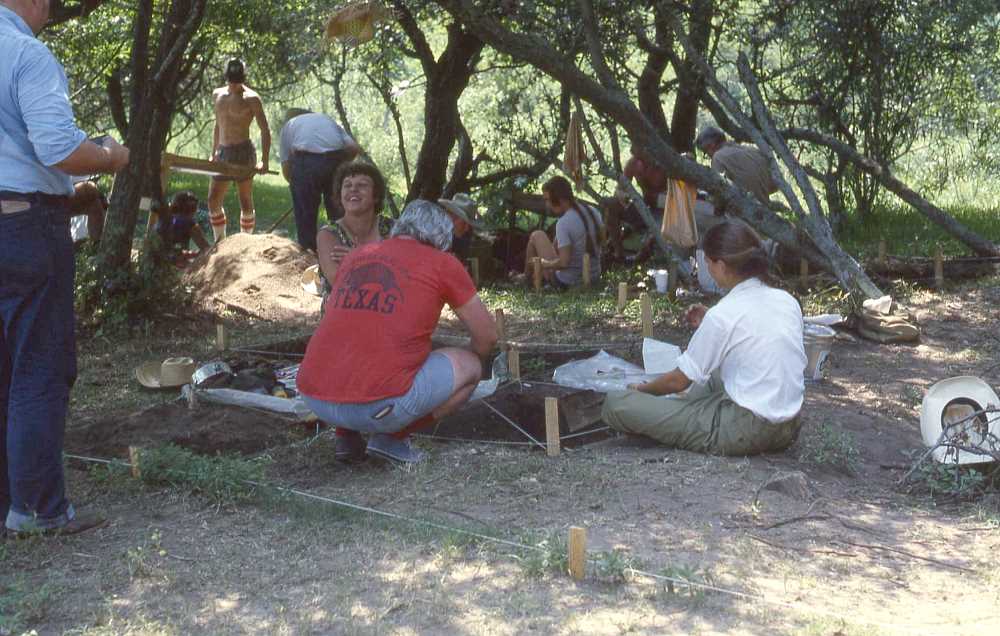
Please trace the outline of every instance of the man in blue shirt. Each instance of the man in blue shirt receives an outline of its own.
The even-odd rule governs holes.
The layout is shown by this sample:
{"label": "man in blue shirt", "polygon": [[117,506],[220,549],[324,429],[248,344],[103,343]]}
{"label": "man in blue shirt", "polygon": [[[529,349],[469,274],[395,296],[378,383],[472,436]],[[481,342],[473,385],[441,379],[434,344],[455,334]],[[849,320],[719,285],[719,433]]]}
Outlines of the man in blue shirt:
{"label": "man in blue shirt", "polygon": [[75,322],[73,311],[74,256],[70,235],[68,197],[74,192],[70,176],[117,172],[129,163],[129,150],[112,140],[102,145],[91,143],[75,125],[64,70],[45,45],[34,37],[48,21],[49,0],[0,0],[0,105],[0,359],[0,518],[5,518],[5,533],[37,532],[71,534],[103,523],[98,517],[78,515],[66,498],[62,462],[63,433],[70,389],[76,377]]}

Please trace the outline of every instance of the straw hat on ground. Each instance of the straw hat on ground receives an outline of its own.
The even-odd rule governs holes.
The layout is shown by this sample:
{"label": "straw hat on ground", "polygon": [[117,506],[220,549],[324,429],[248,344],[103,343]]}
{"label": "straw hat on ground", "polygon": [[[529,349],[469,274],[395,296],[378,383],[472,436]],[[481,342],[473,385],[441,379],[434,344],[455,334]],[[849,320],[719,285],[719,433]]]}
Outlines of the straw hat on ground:
{"label": "straw hat on ground", "polygon": [[197,367],[195,361],[188,357],[173,357],[160,362],[152,361],[143,364],[135,370],[135,375],[140,384],[148,388],[175,388],[191,382],[192,375]]}
{"label": "straw hat on ground", "polygon": [[320,277],[318,264],[306,268],[302,273],[300,281],[303,290],[312,295],[319,296],[323,294],[321,277]]}
{"label": "straw hat on ground", "polygon": [[476,230],[483,230],[483,225],[477,218],[477,204],[468,194],[462,193],[458,193],[451,199],[438,199],[438,204],[445,208],[445,210],[463,220]]}
{"label": "straw hat on ground", "polygon": [[[933,447],[938,441],[946,427],[971,417],[967,422],[957,425],[950,429],[948,437],[965,447],[975,447],[993,450],[986,439],[987,432],[1000,437],[1000,413],[973,414],[988,408],[1000,408],[1000,399],[991,387],[980,378],[971,376],[961,376],[943,380],[933,385],[927,392],[923,400],[921,412],[921,435],[926,446]],[[992,460],[990,456],[971,452],[938,447],[932,454],[938,462],[963,464],[980,463]]]}

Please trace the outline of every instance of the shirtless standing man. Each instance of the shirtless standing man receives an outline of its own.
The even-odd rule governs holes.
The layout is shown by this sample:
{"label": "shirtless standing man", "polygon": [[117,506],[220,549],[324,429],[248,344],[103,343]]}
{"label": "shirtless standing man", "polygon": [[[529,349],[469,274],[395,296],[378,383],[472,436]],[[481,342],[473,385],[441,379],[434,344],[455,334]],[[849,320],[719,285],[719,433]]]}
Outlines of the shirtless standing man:
{"label": "shirtless standing man", "polygon": [[[241,60],[233,59],[228,62],[225,74],[227,85],[213,91],[213,103],[216,119],[213,137],[212,160],[255,167],[258,173],[267,173],[271,139],[268,124],[259,94],[245,86],[245,66]],[[216,242],[226,237],[226,216],[222,203],[231,181],[237,181],[241,212],[240,227],[243,232],[253,233],[255,225],[255,215],[252,193],[252,177],[242,180],[231,177],[214,176],[209,190],[208,203],[210,211],[210,220]],[[261,138],[262,161],[257,162],[255,148],[249,136],[251,120],[256,120]]]}

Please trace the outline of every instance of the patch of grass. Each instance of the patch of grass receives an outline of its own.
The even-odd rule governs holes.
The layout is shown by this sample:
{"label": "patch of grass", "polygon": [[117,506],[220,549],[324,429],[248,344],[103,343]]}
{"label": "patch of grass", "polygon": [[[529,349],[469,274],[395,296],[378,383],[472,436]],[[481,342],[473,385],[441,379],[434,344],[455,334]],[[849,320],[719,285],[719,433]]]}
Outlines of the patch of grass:
{"label": "patch of grass", "polygon": [[620,550],[612,550],[610,551],[603,551],[590,555],[588,566],[592,567],[593,575],[600,580],[611,583],[625,583],[631,578],[632,571],[643,568],[642,562]]}
{"label": "patch of grass", "polygon": [[800,461],[821,466],[827,466],[853,476],[857,469],[860,457],[854,437],[846,431],[838,431],[827,423],[821,423],[814,432],[803,440],[799,456]]}
{"label": "patch of grass", "polygon": [[[926,217],[905,204],[882,203],[864,218],[851,218],[838,233],[838,238],[845,250],[857,257],[864,259],[877,257],[878,243],[883,237],[886,241],[888,253],[893,255],[912,256],[933,256],[936,247],[940,245],[945,256],[969,254],[969,248],[950,236]],[[1000,210],[965,206],[949,206],[945,210],[968,228],[993,241],[1000,239]]]}
{"label": "patch of grass", "polygon": [[[974,466],[953,463],[945,464],[928,457],[924,459],[909,478],[909,491],[916,493],[926,493],[933,497],[945,497],[963,500],[969,500],[980,496],[996,484],[997,468],[992,468],[985,472]],[[926,451],[920,450],[913,453],[914,458],[922,457]]]}
{"label": "patch of grass", "polygon": [[47,609],[52,603],[52,588],[50,584],[32,585],[22,578],[17,578],[7,583],[0,583],[0,635],[25,633],[31,624],[39,622],[45,617]]}
{"label": "patch of grass", "polygon": [[568,569],[568,546],[565,538],[560,535],[553,533],[541,541],[529,542],[524,542],[540,549],[527,552],[517,559],[526,578],[539,579],[548,574],[565,574]]}
{"label": "patch of grass", "polygon": [[138,455],[142,481],[148,484],[189,490],[217,505],[229,505],[253,501],[264,495],[268,497],[277,496],[276,492],[264,486],[256,486],[247,482],[262,482],[267,458],[248,459],[234,455],[224,455],[209,457],[197,455],[190,451],[173,445],[165,445],[160,447],[144,450]]}
{"label": "patch of grass", "polygon": [[704,597],[707,591],[697,585],[714,585],[714,581],[708,572],[686,565],[669,565],[659,570],[658,574],[673,580],[659,581],[663,586],[662,591],[669,595],[685,596],[692,599],[700,599]]}
{"label": "patch of grass", "polygon": [[[282,177],[278,175],[255,176],[253,192],[257,231],[262,232],[267,230],[288,210],[292,207],[290,191]],[[173,172],[169,181],[167,196],[171,197],[174,193],[184,190],[192,191],[203,206],[207,207],[208,193],[210,178],[205,176]],[[227,232],[231,234],[239,231],[240,208],[237,195],[237,189],[235,183],[229,186],[223,205],[227,218]],[[296,238],[295,225],[293,216],[289,214],[279,227],[288,231],[289,237]],[[320,224],[325,223],[326,218],[323,206],[320,207]],[[211,230],[207,235],[211,238]]]}

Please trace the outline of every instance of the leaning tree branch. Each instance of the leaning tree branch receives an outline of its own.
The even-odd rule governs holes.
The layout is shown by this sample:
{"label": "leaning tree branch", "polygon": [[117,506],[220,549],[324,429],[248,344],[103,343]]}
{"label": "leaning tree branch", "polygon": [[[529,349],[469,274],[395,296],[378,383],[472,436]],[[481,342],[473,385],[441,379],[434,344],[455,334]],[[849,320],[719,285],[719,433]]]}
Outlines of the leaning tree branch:
{"label": "leaning tree branch", "polygon": [[611,89],[620,90],[620,87],[609,67],[605,58],[592,0],[579,0],[579,6],[581,14],[582,30],[585,36],[591,63],[599,79],[603,85]]}
{"label": "leaning tree branch", "polygon": [[958,240],[972,249],[975,254],[981,256],[1000,256],[1000,246],[974,232],[952,216],[933,204],[892,174],[891,170],[873,159],[863,155],[850,145],[811,129],[799,128],[789,128],[781,132],[786,138],[804,141],[825,147],[876,179],[881,185],[928,218]]}
{"label": "leaning tree branch", "polygon": [[[859,292],[868,297],[880,297],[883,293],[871,280],[858,263],[839,246],[833,237],[828,222],[817,207],[810,213],[806,213],[791,186],[784,178],[774,156],[773,150],[762,132],[743,111],[736,100],[721,83],[714,72],[683,32],[679,23],[675,20],[673,26],[677,39],[682,45],[689,60],[699,68],[707,84],[726,109],[748,134],[767,159],[772,176],[807,233],[822,255],[814,263],[833,272],[844,289],[852,293]],[[797,236],[791,240],[787,237],[772,236],[780,243],[791,249],[801,251],[803,246]],[[803,251],[803,255],[813,261],[817,253],[808,254]],[[791,159],[790,170],[796,165],[789,152],[787,157]],[[761,116],[761,126],[770,118]]]}

